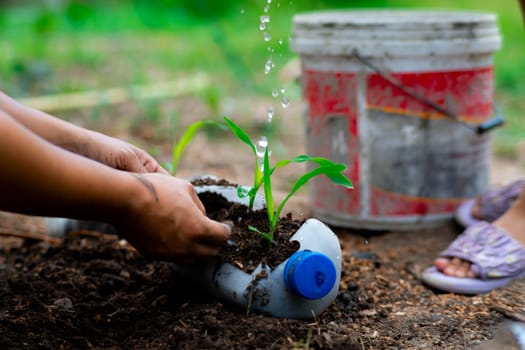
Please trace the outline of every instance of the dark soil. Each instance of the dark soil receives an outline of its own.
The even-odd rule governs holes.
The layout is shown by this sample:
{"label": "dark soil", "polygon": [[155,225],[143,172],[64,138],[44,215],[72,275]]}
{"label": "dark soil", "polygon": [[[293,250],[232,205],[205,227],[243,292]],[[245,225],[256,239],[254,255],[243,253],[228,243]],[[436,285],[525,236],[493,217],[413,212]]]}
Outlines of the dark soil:
{"label": "dark soil", "polygon": [[413,232],[363,234],[334,227],[341,240],[343,251],[343,272],[339,294],[335,302],[322,314],[310,321],[271,318],[232,308],[208,296],[176,275],[170,264],[145,259],[124,241],[115,236],[86,232],[70,233],[59,245],[20,239],[17,243],[3,244],[0,269],[0,348],[11,349],[168,349],[462,349],[477,344],[493,335],[497,327],[506,319],[522,319],[525,301],[522,296],[523,282],[517,281],[509,286],[482,296],[464,296],[438,293],[421,284],[417,277],[432,259],[459,231],[453,224],[438,229]]}
{"label": "dark soil", "polygon": [[204,192],[198,196],[205,205],[208,217],[221,222],[228,222],[232,227],[232,234],[228,242],[219,253],[219,259],[229,263],[248,273],[252,273],[259,264],[267,265],[274,268],[298,250],[299,242],[289,240],[301,225],[301,221],[293,220],[290,214],[280,219],[271,242],[258,233],[248,228],[253,226],[262,232],[268,232],[268,218],[266,210],[250,211],[247,206],[228,202],[225,198],[216,193]]}
{"label": "dark soil", "polygon": [[[419,275],[462,229],[452,223],[435,229],[377,233],[333,227],[342,244],[342,275],[339,293],[334,303],[323,313],[312,320],[277,319],[250,313],[221,303],[179,277],[169,263],[147,260],[119,237],[95,232],[73,232],[64,239],[52,240],[45,236],[40,218],[0,213],[0,349],[462,349],[472,347],[492,337],[503,321],[525,319],[525,280],[516,281],[506,287],[481,296],[466,296],[441,293],[431,290],[420,282]],[[250,183],[252,160],[250,152],[237,152],[238,140],[209,140],[202,135],[194,140],[185,157],[179,176],[188,178],[195,174],[214,174],[245,184]],[[301,126],[302,110],[298,104],[297,110],[282,121],[286,135],[275,148],[284,159],[304,153],[304,135]],[[285,196],[290,187],[290,180],[298,177],[302,170],[290,166],[277,175],[275,185],[277,201]],[[298,221],[291,220],[290,225],[296,225],[308,216],[309,201],[302,191],[290,200],[288,207]],[[266,120],[267,101],[258,104],[250,100],[244,113],[251,117],[259,109],[262,120]],[[207,115],[192,104],[183,105],[181,115]],[[112,116],[130,115],[117,110],[108,112],[106,125],[117,125]],[[170,143],[158,146],[167,160],[171,149]],[[247,264],[236,258],[231,261],[237,265],[255,266],[256,258]],[[244,241],[235,234],[231,239],[236,245]],[[151,145],[142,138],[134,140],[140,145]],[[117,129],[116,135],[130,136],[127,129],[120,134]],[[250,231],[250,237],[260,240],[259,236]],[[224,256],[233,257],[233,253],[224,251]]]}

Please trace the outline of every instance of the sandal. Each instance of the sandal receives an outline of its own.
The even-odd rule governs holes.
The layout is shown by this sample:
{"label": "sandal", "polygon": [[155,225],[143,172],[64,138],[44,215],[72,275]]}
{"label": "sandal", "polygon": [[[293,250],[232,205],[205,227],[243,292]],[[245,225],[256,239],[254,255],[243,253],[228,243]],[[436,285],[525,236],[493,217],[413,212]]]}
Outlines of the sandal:
{"label": "sandal", "polygon": [[[481,221],[493,222],[506,212],[507,210],[518,197],[525,183],[525,179],[520,179],[511,182],[504,186],[496,188],[490,189],[474,199],[469,200],[460,205],[455,212],[455,220],[466,228]],[[473,208],[477,203],[479,207],[479,218],[473,217],[472,212]]]}
{"label": "sandal", "polygon": [[434,267],[429,268],[423,272],[421,277],[424,283],[434,288],[444,291],[462,294],[482,294],[504,286],[516,279],[525,276],[525,248],[510,236],[506,231],[487,222],[481,222],[469,227],[439,255],[446,257],[456,257],[471,262],[471,270],[478,278],[464,278],[449,276],[443,273]]}

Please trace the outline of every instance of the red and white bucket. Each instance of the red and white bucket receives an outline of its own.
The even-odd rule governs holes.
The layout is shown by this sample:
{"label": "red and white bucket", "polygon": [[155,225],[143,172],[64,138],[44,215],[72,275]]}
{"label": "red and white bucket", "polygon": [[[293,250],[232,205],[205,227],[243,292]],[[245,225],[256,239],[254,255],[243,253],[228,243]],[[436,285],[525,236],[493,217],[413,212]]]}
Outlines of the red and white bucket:
{"label": "red and white bucket", "polygon": [[314,179],[310,187],[313,215],[326,222],[337,226],[379,230],[398,229],[414,229],[439,225],[452,218],[454,210],[464,200],[474,197],[487,188],[490,156],[490,135],[474,133],[475,126],[490,121],[493,113],[493,53],[500,48],[500,38],[495,15],[483,13],[439,11],[341,11],[297,14],[293,21],[292,49],[301,57],[303,94],[307,104],[307,150],[311,156],[322,156],[348,165],[348,174],[356,188],[352,190],[342,190],[323,178]]}

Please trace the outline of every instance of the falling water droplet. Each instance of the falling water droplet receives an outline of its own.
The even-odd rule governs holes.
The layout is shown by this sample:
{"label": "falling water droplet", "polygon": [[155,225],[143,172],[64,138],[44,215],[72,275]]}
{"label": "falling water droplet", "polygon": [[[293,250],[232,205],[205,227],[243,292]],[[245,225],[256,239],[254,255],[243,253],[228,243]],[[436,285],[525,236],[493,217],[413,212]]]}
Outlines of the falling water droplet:
{"label": "falling water droplet", "polygon": [[266,62],[264,72],[266,75],[270,73],[271,70],[274,65],[273,66],[273,62],[271,58],[269,58]]}
{"label": "falling water droplet", "polygon": [[272,3],[272,0],[267,0],[267,3],[270,4]]}
{"label": "falling water droplet", "polygon": [[286,91],[284,87],[281,87],[280,91],[282,95],[283,94],[286,92]]}
{"label": "falling water droplet", "polygon": [[[257,141],[256,148],[257,164],[260,170],[263,171],[264,167],[264,157],[266,150],[268,146],[268,140],[266,136],[261,136],[261,137],[258,142]],[[270,152],[267,153],[270,154]]]}
{"label": "falling water droplet", "polygon": [[266,136],[261,136],[256,145],[256,154],[257,156],[262,158],[263,157],[267,147],[268,147],[268,140]]}
{"label": "falling water droplet", "polygon": [[245,10],[243,9],[241,9],[240,12],[241,15],[245,13]]}
{"label": "falling water droplet", "polygon": [[267,113],[268,118],[268,122],[271,123],[272,119],[273,119],[274,111],[273,107],[269,107]]}
{"label": "falling water droplet", "polygon": [[262,15],[264,16],[260,16],[260,23],[269,23],[270,21],[270,16],[268,15]]}
{"label": "falling water droplet", "polygon": [[267,13],[269,10],[269,5],[266,5],[264,8],[264,12]]}
{"label": "falling water droplet", "polygon": [[282,45],[283,44],[283,40],[281,39],[279,39],[278,43],[280,44],[278,45]]}
{"label": "falling water droplet", "polygon": [[368,246],[369,242],[366,238],[364,242],[366,246],[367,244]]}
{"label": "falling water droplet", "polygon": [[264,23],[260,23],[259,27],[260,31],[264,31],[266,28],[266,24]]}
{"label": "falling water droplet", "polygon": [[264,32],[263,37],[264,37],[264,41],[267,42],[269,42],[271,39],[271,37],[269,33],[268,32]]}
{"label": "falling water droplet", "polygon": [[275,99],[277,97],[279,93],[278,92],[276,89],[272,89],[272,95]]}
{"label": "falling water droplet", "polygon": [[287,108],[289,104],[289,99],[285,96],[284,95],[281,99],[281,105],[283,108]]}

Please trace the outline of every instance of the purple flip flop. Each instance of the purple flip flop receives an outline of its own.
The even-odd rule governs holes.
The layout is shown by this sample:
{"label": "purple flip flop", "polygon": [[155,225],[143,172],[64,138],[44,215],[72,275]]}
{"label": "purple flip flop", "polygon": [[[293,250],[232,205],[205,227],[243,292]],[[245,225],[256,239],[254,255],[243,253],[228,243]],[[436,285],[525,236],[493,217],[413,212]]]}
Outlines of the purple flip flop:
{"label": "purple flip flop", "polygon": [[509,277],[484,280],[472,278],[461,278],[449,276],[442,273],[434,267],[431,267],[424,271],[422,277],[423,281],[430,287],[444,291],[459,294],[474,295],[487,293],[495,289],[503,287],[516,279],[525,277],[525,271],[520,273],[517,275]]}
{"label": "purple flip flop", "polygon": [[507,210],[517,198],[525,185],[525,179],[520,179],[511,182],[501,187],[490,189],[479,196],[479,205],[480,217],[479,219],[472,216],[472,209],[476,203],[476,199],[468,200],[459,206],[455,211],[455,220],[464,227],[468,227],[482,221],[493,222],[507,211]]}
{"label": "purple flip flop", "polygon": [[471,199],[461,204],[455,211],[455,218],[458,223],[464,227],[468,227],[480,222],[481,221],[476,218],[472,216],[472,209],[476,203],[476,199]]}
{"label": "purple flip flop", "polygon": [[518,278],[525,277],[525,248],[510,236],[506,231],[487,222],[481,222],[469,227],[439,255],[446,257],[457,257],[472,263],[471,270],[479,278],[462,278],[449,276],[432,267],[424,271],[421,277],[424,283],[434,288],[444,291],[462,294],[482,294],[504,286]]}

